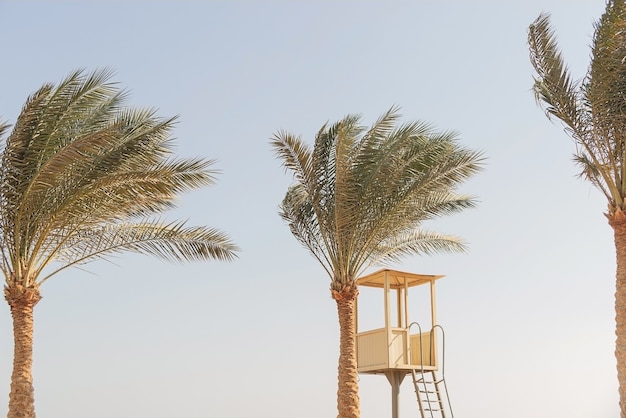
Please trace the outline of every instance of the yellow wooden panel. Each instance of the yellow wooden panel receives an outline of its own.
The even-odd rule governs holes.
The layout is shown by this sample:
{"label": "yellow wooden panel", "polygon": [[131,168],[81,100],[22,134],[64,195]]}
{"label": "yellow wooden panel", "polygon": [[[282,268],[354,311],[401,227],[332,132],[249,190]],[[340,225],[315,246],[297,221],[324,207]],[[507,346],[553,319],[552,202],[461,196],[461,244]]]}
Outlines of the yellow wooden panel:
{"label": "yellow wooden panel", "polygon": [[388,355],[387,348],[387,335],[385,329],[380,329],[357,334],[357,364],[358,368],[386,367]]}
{"label": "yellow wooden panel", "polygon": [[408,364],[407,341],[407,331],[403,329],[392,329],[391,334],[391,340],[389,344],[389,367],[392,368]]}
{"label": "yellow wooden panel", "polygon": [[[411,363],[414,365],[433,366],[437,367],[437,358],[436,351],[433,350],[433,341],[431,341],[431,335],[430,331],[425,333],[410,335],[411,353]],[[419,343],[421,338],[421,344]],[[419,353],[421,348],[421,354]],[[423,358],[423,365],[422,363]]]}

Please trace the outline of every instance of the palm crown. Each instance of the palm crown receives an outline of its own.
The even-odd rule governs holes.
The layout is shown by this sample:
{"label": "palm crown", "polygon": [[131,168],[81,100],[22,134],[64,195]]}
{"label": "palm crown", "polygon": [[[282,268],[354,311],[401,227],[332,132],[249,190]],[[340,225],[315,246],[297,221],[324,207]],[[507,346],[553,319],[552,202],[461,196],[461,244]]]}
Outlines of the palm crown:
{"label": "palm crown", "polygon": [[624,202],[626,195],[626,60],[626,6],[623,1],[612,1],[607,4],[607,10],[595,26],[591,62],[586,77],[580,83],[573,80],[557,46],[556,37],[550,25],[549,15],[541,14],[530,27],[528,36],[531,60],[536,73],[534,88],[536,98],[545,105],[546,114],[561,120],[577,146],[574,159],[581,168],[581,175],[602,191],[609,202],[609,215],[614,214],[615,210],[625,209]]}
{"label": "palm crown", "polygon": [[[64,268],[106,256],[119,251],[131,251],[150,254],[171,260],[218,259],[228,260],[233,258],[237,249],[221,231],[203,227],[187,227],[183,222],[169,223],[160,221],[157,215],[174,206],[176,197],[180,192],[212,183],[215,172],[208,169],[213,161],[198,159],[172,159],[170,132],[176,118],[160,119],[153,110],[129,109],[123,106],[126,93],[109,81],[112,73],[106,69],[86,75],[81,71],[74,72],[57,86],[46,84],[29,97],[6,141],[0,157],[0,246],[2,253],[1,267],[9,285],[18,284],[26,287],[40,283]],[[61,262],[59,267],[42,275],[43,270],[54,261]],[[8,130],[8,125],[1,124],[0,139]]]}
{"label": "palm crown", "polygon": [[359,116],[351,115],[332,125],[325,124],[317,133],[312,151],[300,138],[284,132],[278,133],[271,141],[276,153],[286,168],[293,172],[297,182],[289,188],[282,202],[280,214],[288,224],[293,234],[320,262],[331,277],[333,289],[339,291],[371,264],[393,260],[408,254],[425,253],[442,250],[459,250],[465,248],[457,238],[428,231],[421,228],[423,222],[438,216],[456,212],[474,205],[473,198],[455,193],[455,186],[479,170],[480,154],[460,147],[456,141],[456,134],[449,132],[436,132],[428,125],[416,122],[395,126],[399,116],[397,107],[385,112],[369,130],[361,125]]}

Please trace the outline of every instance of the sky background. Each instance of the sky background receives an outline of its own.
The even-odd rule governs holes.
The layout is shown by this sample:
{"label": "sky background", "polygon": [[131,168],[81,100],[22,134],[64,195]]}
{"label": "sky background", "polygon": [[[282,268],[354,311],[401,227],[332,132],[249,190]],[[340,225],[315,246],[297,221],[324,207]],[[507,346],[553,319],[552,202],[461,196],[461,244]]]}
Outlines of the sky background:
{"label": "sky background", "polygon": [[[442,130],[456,130],[465,146],[483,151],[488,159],[484,171],[460,188],[480,201],[475,209],[425,225],[432,229],[461,236],[471,247],[467,254],[410,257],[390,267],[411,272],[447,275],[437,285],[439,323],[446,329],[446,377],[455,415],[464,418],[588,417],[615,418],[619,416],[615,365],[613,300],[615,262],[612,233],[603,214],[607,204],[601,194],[579,178],[571,157],[575,148],[559,124],[548,121],[531,94],[532,74],[526,41],[528,25],[543,11],[549,12],[574,79],[585,75],[594,23],[605,9],[603,0],[414,1],[203,1],[100,1],[66,2],[0,1],[0,38],[3,44],[0,71],[0,119],[13,123],[27,97],[45,82],[57,83],[75,69],[113,68],[122,87],[131,91],[130,105],[157,108],[160,116],[181,115],[175,131],[178,156],[214,158],[221,173],[215,186],[183,195],[176,210],[167,217],[223,229],[242,249],[238,261],[178,265],[130,254],[59,275],[45,283],[35,314],[34,379],[38,417],[47,418],[205,418],[315,418],[336,416],[337,316],[324,270],[292,236],[276,212],[291,179],[274,156],[268,139],[280,129],[299,134],[309,142],[323,124],[357,112],[368,126],[393,105],[401,106],[402,121],[423,120]],[[390,386],[383,376],[361,376],[360,387],[362,418],[390,417]],[[11,321],[7,304],[0,304],[0,392],[8,395],[12,356]],[[419,415],[409,378],[401,386],[401,417]],[[383,313],[375,303],[361,307],[364,316],[382,321]],[[0,415],[5,414],[7,402],[0,402]]]}

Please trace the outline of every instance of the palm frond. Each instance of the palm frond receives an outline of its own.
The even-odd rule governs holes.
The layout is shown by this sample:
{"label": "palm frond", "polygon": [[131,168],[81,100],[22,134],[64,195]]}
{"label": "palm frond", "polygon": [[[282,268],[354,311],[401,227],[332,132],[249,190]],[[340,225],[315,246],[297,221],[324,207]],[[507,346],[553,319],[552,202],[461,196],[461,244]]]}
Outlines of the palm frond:
{"label": "palm frond", "polygon": [[309,148],[301,139],[286,132],[281,131],[272,138],[270,143],[274,149],[275,154],[281,161],[286,170],[290,170],[298,181],[303,182],[310,177],[309,172],[311,168],[311,152]]}
{"label": "palm frond", "polygon": [[121,220],[128,217],[143,216],[161,212],[174,207],[176,198],[180,193],[212,183],[216,172],[208,169],[213,162],[210,160],[193,159],[167,162],[139,171],[125,171],[106,173],[83,180],[76,184],[61,184],[54,188],[49,189],[49,194],[56,197],[45,200],[45,196],[36,196],[35,201],[43,200],[47,203],[42,208],[41,221],[51,226],[70,223],[82,223],[95,224],[110,220]]}
{"label": "palm frond", "polygon": [[53,259],[62,262],[63,266],[42,278],[40,283],[46,280],[66,268],[105,258],[115,253],[130,252],[155,256],[162,259],[175,262],[196,261],[213,259],[229,261],[237,257],[238,247],[232,243],[226,234],[214,228],[200,227],[187,227],[184,222],[166,223],[156,221],[133,224],[126,223],[103,225],[99,228],[91,228],[75,233],[39,264],[40,273]]}
{"label": "palm frond", "polygon": [[[400,107],[396,106],[393,106],[381,115],[378,119],[364,134],[359,142],[359,148],[376,149],[383,145],[385,141],[390,135],[395,128],[396,124],[400,117]],[[359,156],[368,154],[361,149],[355,151],[355,155]]]}
{"label": "palm frond", "polygon": [[578,175],[593,184],[598,189],[602,192],[609,201],[613,201],[613,198],[609,189],[607,189],[606,184],[603,180],[603,176],[602,172],[606,172],[612,168],[608,167],[599,167],[597,163],[590,158],[585,152],[576,154],[573,158],[574,162],[581,167],[581,171]]}
{"label": "palm frond", "polygon": [[420,229],[393,236],[381,243],[369,257],[369,265],[398,261],[402,258],[411,255],[430,255],[443,252],[463,252],[467,251],[467,245],[457,237]]}
{"label": "palm frond", "polygon": [[361,207],[359,218],[362,224],[355,229],[366,232],[359,241],[376,243],[386,236],[409,229],[435,217],[447,215],[473,206],[474,202],[471,198],[453,193],[456,185],[466,180],[481,169],[482,154],[456,146],[456,136],[452,133],[437,133],[430,131],[424,131],[424,125],[414,124],[398,131],[397,139],[389,142],[398,144],[388,153],[378,163],[387,167],[376,170],[381,176],[370,179],[369,190],[363,195],[370,204]]}
{"label": "palm frond", "polygon": [[548,14],[541,14],[530,26],[528,32],[528,39],[531,62],[537,74],[534,85],[535,98],[546,105],[546,113],[548,117],[554,116],[564,122],[575,136],[584,136],[584,127],[581,123],[579,113],[579,106],[578,85],[573,80],[558,48],[555,32],[550,25],[550,18]]}
{"label": "palm frond", "polygon": [[29,169],[26,155],[38,125],[38,118],[45,107],[45,100],[52,90],[53,85],[45,85],[28,98],[5,144],[0,161],[0,220],[3,233],[9,246],[14,247],[18,246],[16,240],[19,235],[14,231],[16,214],[19,209],[22,194],[27,187],[32,177],[32,170]]}
{"label": "palm frond", "polygon": [[279,214],[289,227],[291,232],[296,239],[305,248],[317,259],[330,276],[332,274],[333,261],[337,256],[334,252],[334,248],[326,245],[317,217],[310,202],[308,194],[305,187],[300,184],[290,186],[279,208]]}
{"label": "palm frond", "polygon": [[6,132],[10,129],[11,125],[5,122],[0,121],[0,138],[2,138]]}

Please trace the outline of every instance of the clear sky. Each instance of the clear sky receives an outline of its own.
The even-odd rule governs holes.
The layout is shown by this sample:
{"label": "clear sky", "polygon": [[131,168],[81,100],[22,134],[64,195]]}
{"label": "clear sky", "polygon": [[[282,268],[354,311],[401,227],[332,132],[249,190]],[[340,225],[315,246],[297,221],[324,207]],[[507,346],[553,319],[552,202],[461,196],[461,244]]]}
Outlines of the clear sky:
{"label": "clear sky", "polygon": [[[575,148],[559,124],[547,121],[531,94],[532,74],[526,43],[527,26],[543,11],[550,12],[566,59],[575,78],[585,75],[594,23],[605,8],[602,0],[516,0],[448,1],[414,0],[410,1],[186,1],[0,1],[1,64],[0,69],[0,118],[13,123],[26,97],[45,82],[58,82],[74,69],[112,67],[120,84],[132,92],[130,104],[158,108],[161,116],[181,115],[175,132],[180,156],[215,158],[221,173],[216,186],[184,195],[170,217],[221,228],[243,249],[237,261],[174,265],[147,257],[125,255],[60,275],[43,284],[43,300],[36,306],[34,375],[38,416],[46,418],[207,418],[313,418],[337,416],[335,407],[338,325],[324,270],[296,241],[276,213],[290,179],[273,155],[268,139],[281,128],[311,139],[322,124],[358,112],[368,125],[394,104],[401,107],[404,121],[424,120],[443,130],[456,130],[467,147],[482,150],[488,158],[485,170],[461,188],[480,199],[477,208],[426,226],[463,237],[471,247],[467,254],[407,258],[392,268],[419,273],[446,274],[438,285],[439,322],[446,328],[446,376],[456,416],[467,418],[588,417],[618,418],[613,305],[615,260],[612,235],[603,213],[607,205],[600,193],[579,178],[571,157]],[[362,418],[390,417],[390,386],[383,376],[363,376],[360,381]],[[6,304],[0,304],[0,392],[8,395],[12,353],[11,320]],[[401,389],[401,416],[418,416],[414,393],[407,378]],[[373,318],[383,311],[361,306]],[[0,415],[6,414],[6,402],[0,402]]]}

